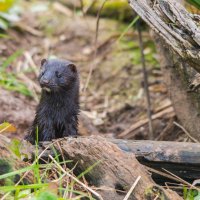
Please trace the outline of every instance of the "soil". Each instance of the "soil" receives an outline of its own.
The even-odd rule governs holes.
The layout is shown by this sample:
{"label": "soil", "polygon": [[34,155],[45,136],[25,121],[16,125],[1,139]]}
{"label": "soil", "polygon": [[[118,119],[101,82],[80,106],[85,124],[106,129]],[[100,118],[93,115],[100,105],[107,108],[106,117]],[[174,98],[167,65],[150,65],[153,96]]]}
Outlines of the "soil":
{"label": "soil", "polygon": [[[0,55],[4,60],[18,50],[23,50],[23,54],[13,61],[11,66],[7,67],[7,73],[14,72],[17,78],[23,81],[32,93],[32,97],[28,97],[14,91],[8,91],[0,84],[0,103],[1,107],[0,114],[0,122],[8,121],[17,127],[17,132],[8,136],[12,138],[23,138],[34,117],[35,108],[38,102],[40,90],[37,80],[37,74],[41,59],[46,57],[53,56],[73,61],[78,67],[81,78],[81,107],[82,113],[80,119],[80,132],[82,135],[95,134],[100,134],[106,137],[117,137],[122,133],[133,125],[147,118],[146,110],[147,110],[145,93],[143,87],[143,76],[140,61],[140,52],[138,46],[138,39],[137,32],[131,29],[127,32],[123,38],[119,41],[121,33],[127,28],[128,24],[109,19],[100,18],[100,22],[97,42],[95,42],[96,27],[97,21],[96,17],[87,15],[83,16],[81,12],[69,10],[63,12],[63,4],[60,9],[56,3],[47,4],[43,2],[45,11],[33,10],[42,3],[24,2],[21,6],[24,10],[21,14],[21,20],[8,29],[6,33],[9,36],[0,40]],[[144,32],[143,36],[148,72],[152,111],[153,115],[166,109],[171,107],[167,92],[158,63],[156,60],[157,55],[153,44],[148,32]],[[182,141],[187,139],[183,132],[173,124],[173,121],[177,121],[174,112],[165,112],[162,116],[153,120],[154,138],[160,140],[175,140]],[[127,139],[148,139],[149,132],[148,123],[144,123],[133,130]],[[89,73],[92,67],[92,74],[87,88],[85,89]]]}

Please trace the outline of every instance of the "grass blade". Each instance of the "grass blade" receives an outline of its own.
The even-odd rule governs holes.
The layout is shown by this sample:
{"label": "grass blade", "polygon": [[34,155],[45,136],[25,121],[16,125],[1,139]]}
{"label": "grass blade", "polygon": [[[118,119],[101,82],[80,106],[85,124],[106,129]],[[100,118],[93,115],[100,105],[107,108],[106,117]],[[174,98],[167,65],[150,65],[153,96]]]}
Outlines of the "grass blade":
{"label": "grass blade", "polygon": [[2,63],[1,70],[4,70],[14,61],[21,55],[22,55],[23,50],[22,52],[22,50],[19,50],[14,53],[9,57]]}

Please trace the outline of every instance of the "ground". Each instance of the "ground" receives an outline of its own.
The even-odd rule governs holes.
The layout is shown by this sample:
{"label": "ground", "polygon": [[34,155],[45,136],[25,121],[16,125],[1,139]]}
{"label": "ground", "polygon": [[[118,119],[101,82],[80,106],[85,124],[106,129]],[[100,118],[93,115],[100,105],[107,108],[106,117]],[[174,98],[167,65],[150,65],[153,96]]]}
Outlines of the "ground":
{"label": "ground", "polygon": [[[11,27],[4,33],[7,36],[0,39],[0,53],[2,62],[8,59],[9,56],[18,53],[7,67],[4,74],[6,77],[13,73],[11,86],[16,85],[21,81],[28,89],[18,89],[9,86],[10,82],[0,81],[0,101],[1,107],[0,118],[0,122],[8,121],[17,127],[17,133],[8,135],[12,138],[23,138],[34,117],[35,108],[39,100],[40,94],[40,88],[37,82],[37,75],[39,68],[41,59],[48,57],[56,57],[71,60],[76,64],[80,74],[81,88],[80,92],[81,112],[81,125],[80,132],[82,135],[95,133],[103,135],[106,137],[118,137],[126,139],[148,139],[148,124],[146,99],[143,87],[143,77],[137,31],[132,28],[125,32],[129,23],[124,23],[110,19],[100,18],[97,42],[95,39],[96,34],[97,18],[94,16],[82,15],[81,11],[70,10],[57,2],[48,3],[37,1],[35,3],[27,2],[18,5],[22,11],[20,17],[20,21],[13,23]],[[170,101],[167,95],[167,88],[163,82],[162,73],[157,59],[158,55],[148,30],[143,32],[144,50],[148,72],[153,121],[154,140],[174,140],[183,141],[186,137],[180,128],[176,127],[173,122],[177,120]],[[92,70],[91,77],[88,76]],[[25,90],[26,96],[22,94]]]}

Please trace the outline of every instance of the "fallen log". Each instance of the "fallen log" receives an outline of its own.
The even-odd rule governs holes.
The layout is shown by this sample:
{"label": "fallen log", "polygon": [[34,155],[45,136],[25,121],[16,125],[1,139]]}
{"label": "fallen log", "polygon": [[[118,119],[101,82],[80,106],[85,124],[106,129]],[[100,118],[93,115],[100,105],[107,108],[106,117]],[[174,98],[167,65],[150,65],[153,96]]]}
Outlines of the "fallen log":
{"label": "fallen log", "polygon": [[[169,175],[165,170],[166,170],[186,181],[192,184],[194,180],[198,179],[200,176],[200,144],[198,143],[175,142],[165,141],[153,141],[145,140],[141,141],[114,139],[107,139],[108,141],[113,143],[117,145],[121,150],[127,153],[133,153],[137,159],[141,164]],[[165,182],[177,183],[178,182],[176,178],[174,180],[173,176],[165,176],[160,173],[149,170],[154,173],[152,173],[152,178],[156,183],[161,185],[165,185]],[[53,152],[49,151],[42,157],[47,159],[49,154],[53,154]],[[92,140],[95,138],[92,136]],[[47,146],[48,143],[44,145]]]}
{"label": "fallen log", "polygon": [[[131,187],[133,191],[128,198],[133,200],[138,199],[155,199],[157,197],[164,199],[174,199],[178,200],[183,199],[174,192],[170,190],[166,190],[159,186],[151,179],[150,174],[135,158],[134,154],[121,151],[116,145],[99,136],[92,136],[90,137],[66,138],[52,142],[54,143],[45,142],[40,144],[39,150],[43,151],[45,147],[49,147],[45,155],[41,156],[41,161],[55,154],[55,148],[62,157],[66,160],[73,160],[73,162],[68,166],[72,168],[76,163],[76,168],[72,171],[77,175],[83,172],[96,163],[98,163],[95,167],[86,174],[85,173],[85,178],[90,186],[96,186],[98,189],[98,193],[106,200],[114,199],[119,200],[123,199],[128,193]],[[23,142],[20,151],[25,151],[31,153],[35,153],[28,142]],[[13,156],[11,160],[7,155],[4,160],[9,162],[11,166],[13,162],[18,167],[17,163],[23,162]],[[4,148],[9,149],[10,143],[7,141],[2,144],[2,140],[0,140],[0,148]],[[50,148],[53,144],[54,150]],[[1,151],[1,157],[5,157],[4,156]],[[5,152],[9,155],[9,150]]]}
{"label": "fallen log", "polygon": [[[128,154],[120,150],[116,145],[102,137],[98,136],[91,136],[89,137],[85,137],[62,139],[59,142],[54,144],[54,148],[56,148],[64,156],[66,160],[73,160],[71,167],[78,163],[76,168],[74,169],[74,173],[78,175],[96,163],[99,162],[95,167],[95,168],[88,172],[85,177],[89,184],[101,188],[100,193],[103,199],[114,199],[119,200],[123,199],[128,192],[132,185],[138,177],[142,177],[138,183],[129,199],[154,199],[159,191],[160,195],[165,199],[182,199],[177,194],[167,190],[163,190],[154,183],[145,167],[139,164],[134,155],[135,154],[130,153]],[[47,158],[49,154],[54,154],[54,152],[50,150],[50,152],[47,152],[46,157]],[[50,144],[44,143],[41,145],[46,148]],[[156,190],[156,194],[154,193]]]}
{"label": "fallen log", "polygon": [[[134,153],[138,161],[142,164],[151,168],[164,172],[163,168],[164,169],[170,172],[184,180],[191,183],[200,177],[200,144],[198,143],[175,142],[165,141],[152,141],[146,140],[142,141],[124,140],[114,139],[110,139],[111,142],[115,144],[121,149],[126,152]],[[153,173],[152,177],[156,183],[163,185],[168,181],[173,183],[174,181],[157,173]]]}

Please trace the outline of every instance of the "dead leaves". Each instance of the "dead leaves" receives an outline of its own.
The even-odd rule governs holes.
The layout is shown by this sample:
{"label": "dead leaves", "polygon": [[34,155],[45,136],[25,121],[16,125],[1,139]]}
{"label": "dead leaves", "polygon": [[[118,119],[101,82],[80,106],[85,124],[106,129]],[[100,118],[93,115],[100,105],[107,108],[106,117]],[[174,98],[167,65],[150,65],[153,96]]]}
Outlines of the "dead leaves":
{"label": "dead leaves", "polygon": [[5,123],[0,124],[0,134],[9,132],[12,133],[16,132],[16,127],[9,123],[7,122],[3,122]]}

